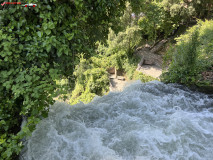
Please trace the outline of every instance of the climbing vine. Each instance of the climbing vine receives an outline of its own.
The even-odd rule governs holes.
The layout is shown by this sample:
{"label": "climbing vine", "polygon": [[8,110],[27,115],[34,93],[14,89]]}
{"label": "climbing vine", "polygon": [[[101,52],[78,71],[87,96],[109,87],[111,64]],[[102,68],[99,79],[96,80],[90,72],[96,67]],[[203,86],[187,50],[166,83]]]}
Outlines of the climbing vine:
{"label": "climbing vine", "polygon": [[[69,0],[45,0],[43,1],[35,0],[30,2],[38,4],[35,8],[23,7],[20,5],[4,5],[0,13],[0,155],[1,159],[15,159],[19,154],[23,145],[23,138],[30,135],[41,118],[46,117],[49,106],[54,103],[53,99],[54,93],[57,87],[56,80],[63,76],[70,78],[74,70],[74,66],[79,63],[79,59],[77,55],[84,52],[86,58],[90,57],[93,51],[96,40],[102,40],[106,37],[109,27],[114,24],[114,17],[120,15],[124,7],[125,1],[104,0],[92,1],[77,0],[73,1]],[[23,119],[26,119],[26,123],[21,126]]]}

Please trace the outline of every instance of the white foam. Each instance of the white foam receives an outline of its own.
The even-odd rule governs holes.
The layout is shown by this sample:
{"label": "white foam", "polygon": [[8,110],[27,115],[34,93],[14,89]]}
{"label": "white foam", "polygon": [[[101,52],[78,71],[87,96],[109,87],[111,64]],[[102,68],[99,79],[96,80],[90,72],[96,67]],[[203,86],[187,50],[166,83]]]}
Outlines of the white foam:
{"label": "white foam", "polygon": [[48,118],[43,120],[37,127],[28,141],[26,145],[26,151],[23,155],[23,159],[32,160],[142,160],[163,159],[167,160],[174,159],[200,159],[211,160],[213,157],[213,115],[212,108],[213,100],[206,95],[180,89],[183,87],[176,85],[167,85],[156,81],[146,83],[137,82],[127,87],[123,92],[117,93],[111,93],[102,97],[97,97],[90,103],[85,105],[82,103],[72,106],[64,103],[56,103],[51,107]]}

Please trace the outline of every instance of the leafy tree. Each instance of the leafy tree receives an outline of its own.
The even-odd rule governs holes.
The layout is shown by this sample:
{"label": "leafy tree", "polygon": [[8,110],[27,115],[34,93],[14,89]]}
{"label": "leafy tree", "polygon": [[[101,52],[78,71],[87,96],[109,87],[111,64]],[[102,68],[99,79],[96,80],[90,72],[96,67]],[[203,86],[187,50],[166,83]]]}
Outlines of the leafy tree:
{"label": "leafy tree", "polygon": [[190,1],[192,0],[155,0],[149,1],[145,0],[139,1],[141,0],[131,0],[132,11],[136,13],[136,17],[139,17],[139,26],[140,26],[143,38],[144,38],[151,41],[155,41],[155,40],[160,38],[167,37],[180,26],[183,25],[188,25],[197,18],[203,19],[205,18],[209,18],[209,20],[212,16],[212,10],[213,2],[210,0],[203,0],[205,1],[196,0]]}
{"label": "leafy tree", "polygon": [[213,3],[212,0],[175,0],[163,0],[162,3],[165,10],[169,12],[172,17],[175,17],[184,22],[190,21],[193,17],[195,17],[201,19],[206,18],[210,18],[212,15],[211,10],[212,12],[212,7]]}
{"label": "leafy tree", "polygon": [[121,32],[120,32],[116,35],[111,29],[110,31],[106,45],[103,45],[99,44],[98,51],[99,53],[103,53],[99,56],[102,57],[103,60],[107,58],[106,67],[107,65],[109,69],[111,67],[115,67],[118,69],[122,69],[123,67],[123,63],[121,62],[127,58],[133,57],[132,56],[132,54],[134,50],[135,46],[137,46],[141,39],[140,36],[139,31],[139,27],[137,26],[133,26],[131,27],[127,27],[125,31]]}
{"label": "leafy tree", "polygon": [[80,60],[80,62],[76,67],[74,74],[76,78],[75,88],[74,89],[71,96],[70,101],[71,104],[75,104],[81,101],[85,103],[87,103],[91,101],[96,95],[101,96],[105,94],[108,91],[109,87],[108,88],[109,84],[108,74],[105,67],[104,69],[102,65],[101,67],[101,63],[97,63],[96,59],[92,58],[87,60],[83,58],[83,55]]}
{"label": "leafy tree", "polygon": [[129,26],[137,25],[137,20],[138,20],[135,16],[135,15],[132,10],[131,4],[128,1],[126,4],[126,9],[124,11],[122,16],[117,18],[117,25],[116,28],[117,28],[116,30],[114,26],[114,28],[112,28],[115,33],[117,34],[119,32],[125,31],[125,29]]}

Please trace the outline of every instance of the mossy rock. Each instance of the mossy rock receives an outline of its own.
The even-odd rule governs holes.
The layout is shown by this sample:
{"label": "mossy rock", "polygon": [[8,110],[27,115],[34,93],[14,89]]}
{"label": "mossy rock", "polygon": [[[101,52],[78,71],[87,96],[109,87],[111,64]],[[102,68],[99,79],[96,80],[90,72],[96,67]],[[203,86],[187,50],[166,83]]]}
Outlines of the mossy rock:
{"label": "mossy rock", "polygon": [[199,86],[198,89],[198,91],[209,94],[213,94],[213,85],[202,85],[204,86]]}
{"label": "mossy rock", "polygon": [[196,85],[193,85],[189,86],[189,90],[190,89],[193,91],[197,91],[207,94],[213,94],[213,85],[198,85],[200,86]]}

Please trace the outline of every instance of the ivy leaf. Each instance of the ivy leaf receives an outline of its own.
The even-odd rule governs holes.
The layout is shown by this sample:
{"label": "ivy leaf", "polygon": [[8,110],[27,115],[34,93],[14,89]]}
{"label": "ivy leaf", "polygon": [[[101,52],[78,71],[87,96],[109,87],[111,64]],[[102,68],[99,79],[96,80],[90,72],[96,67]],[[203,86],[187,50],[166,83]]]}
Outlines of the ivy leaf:
{"label": "ivy leaf", "polygon": [[40,32],[37,32],[37,34],[41,39],[42,36],[42,32],[38,31]]}
{"label": "ivy leaf", "polygon": [[58,52],[57,53],[57,54],[59,57],[63,54],[62,53],[63,48],[59,48]]}
{"label": "ivy leaf", "polygon": [[64,49],[66,50],[64,52],[67,56],[69,52],[68,53],[68,49]]}
{"label": "ivy leaf", "polygon": [[68,40],[72,40],[74,36],[74,33],[70,33],[72,34],[69,34]]}
{"label": "ivy leaf", "polygon": [[42,23],[44,24],[42,25],[44,30],[48,29],[47,28],[47,24],[46,23]]}
{"label": "ivy leaf", "polygon": [[20,51],[21,50],[23,49],[23,45],[21,43],[19,46]]}
{"label": "ivy leaf", "polygon": [[51,9],[50,5],[47,5],[47,9],[50,10],[51,10]]}
{"label": "ivy leaf", "polygon": [[51,48],[51,45],[49,45],[46,47],[46,51],[49,52],[50,52]]}
{"label": "ivy leaf", "polygon": [[49,28],[52,29],[56,28],[55,27],[55,26],[53,22],[50,22],[49,24]]}
{"label": "ivy leaf", "polygon": [[50,31],[49,29],[44,32],[48,35],[52,34],[51,33],[51,29]]}

